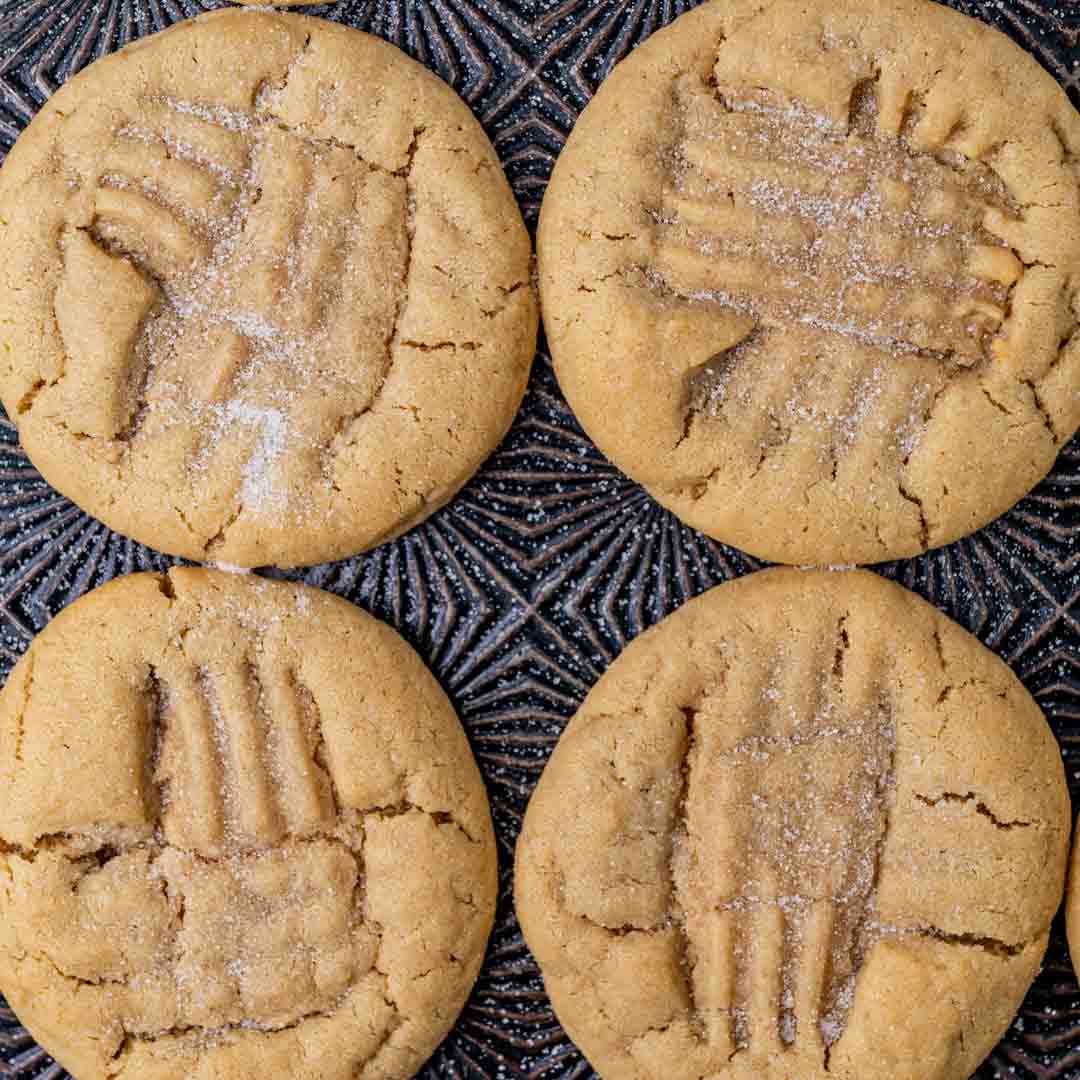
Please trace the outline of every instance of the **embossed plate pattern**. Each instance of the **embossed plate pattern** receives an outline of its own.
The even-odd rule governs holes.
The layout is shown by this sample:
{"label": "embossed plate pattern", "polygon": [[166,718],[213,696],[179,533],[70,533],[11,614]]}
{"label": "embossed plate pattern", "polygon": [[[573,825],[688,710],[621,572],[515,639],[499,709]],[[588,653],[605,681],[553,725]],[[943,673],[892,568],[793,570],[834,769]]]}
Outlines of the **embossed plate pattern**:
{"label": "embossed plate pattern", "polygon": [[[400,628],[437,673],[465,722],[491,794],[504,869],[498,921],[485,968],[464,1015],[421,1076],[561,1080],[593,1074],[556,1022],[512,914],[509,870],[513,845],[530,790],[563,726],[591,685],[630,638],[709,586],[757,568],[757,562],[685,528],[604,460],[574,422],[541,353],[524,408],[503,445],[456,500],[411,534],[361,557],[291,575],[345,596]],[[609,69],[636,44],[695,3],[685,0],[344,0],[306,11],[377,33],[433,68],[467,100],[492,138],[531,226],[552,165],[575,117]],[[1062,744],[1073,794],[1080,794],[1080,438],[1065,449],[1051,475],[1012,511],[966,540],[917,559],[879,568],[924,595],[1007,659],[1039,701]],[[49,488],[19,450],[14,429],[0,422],[0,676],[6,673],[49,617],[83,592],[119,574],[168,565],[170,559],[107,531]],[[0,153],[7,149],[47,95],[76,70],[133,39],[219,4],[214,0],[0,0]],[[1080,995],[1059,925],[1044,968],[1013,1026],[977,1074],[978,1078],[1080,1078]],[[1080,105],[1080,2],[1068,0],[951,0],[952,5],[1001,28],[1037,56]],[[30,1038],[10,1011],[0,1007],[0,1076],[57,1079],[66,1075]]]}

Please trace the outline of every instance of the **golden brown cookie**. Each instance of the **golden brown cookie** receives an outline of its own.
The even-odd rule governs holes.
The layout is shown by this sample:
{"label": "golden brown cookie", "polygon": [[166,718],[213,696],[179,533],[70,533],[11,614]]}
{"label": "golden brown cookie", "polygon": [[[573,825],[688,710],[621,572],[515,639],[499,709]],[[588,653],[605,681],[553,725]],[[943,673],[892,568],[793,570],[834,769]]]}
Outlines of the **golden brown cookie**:
{"label": "golden brown cookie", "polygon": [[867,562],[914,554],[966,535],[1009,507],[1045,475],[1080,422],[1080,337],[1076,336],[1080,258],[1080,118],[1052,77],[1002,33],[927,0],[715,0],[680,18],[619,64],[584,111],[559,158],[543,204],[538,243],[545,323],[560,383],[584,427],[608,456],[690,525],[766,559],[803,564]]}
{"label": "golden brown cookie", "polygon": [[1074,831],[1065,908],[1066,927],[1069,952],[1074,970],[1080,974],[1080,848]]}
{"label": "golden brown cookie", "polygon": [[920,598],[870,573],[777,569],[754,574],[697,597],[632,643],[598,682],[560,740],[529,805],[517,851],[517,912],[559,1018],[601,1075],[626,1080],[966,1080],[1007,1026],[1039,967],[1063,887],[1071,810],[1058,747],[1036,704],[1002,661]]}
{"label": "golden brown cookie", "polygon": [[19,139],[0,172],[0,395],[30,457],[52,485],[113,528],[169,553],[242,565],[310,563],[349,555],[403,532],[450,499],[502,437],[520,403],[534,347],[537,315],[530,282],[530,241],[492,146],[464,103],[436,76],[374,37],[317,18],[233,9],[184,22],[95,63],[56,92]]}
{"label": "golden brown cookie", "polygon": [[135,574],[95,590],[56,617],[11,673],[0,700],[0,987],[34,1037],[80,1080],[266,1080],[389,1080],[410,1078],[454,1023],[480,967],[496,900],[496,855],[485,791],[462,729],[447,699],[415,653],[390,629],[344,601],[307,587],[196,569],[173,569],[167,575]]}

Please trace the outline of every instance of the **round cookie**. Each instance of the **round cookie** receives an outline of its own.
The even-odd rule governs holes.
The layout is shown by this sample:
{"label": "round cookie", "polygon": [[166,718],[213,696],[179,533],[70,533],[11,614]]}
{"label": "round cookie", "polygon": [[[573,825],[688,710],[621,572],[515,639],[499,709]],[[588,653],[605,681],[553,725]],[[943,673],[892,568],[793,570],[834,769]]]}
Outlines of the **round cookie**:
{"label": "round cookie", "polygon": [[186,21],[91,65],[56,92],[20,137],[0,172],[0,396],[31,459],[53,486],[121,533],[173,554],[246,566],[306,564],[350,555],[404,532],[451,498],[501,439],[521,401],[534,348],[537,316],[530,280],[531,243],[492,146],[465,104],[435,75],[379,39],[315,18],[232,9]]}
{"label": "round cookie", "polygon": [[418,657],[394,631],[342,600],[311,588],[196,569],[173,569],[167,575],[135,574],[94,590],[55,618],[11,673],[0,700],[0,987],[30,1032],[80,1080],[252,1080],[287,1076],[307,1080],[387,1080],[411,1077],[452,1026],[478,973],[493,920],[497,857],[484,787],[453,708]]}
{"label": "round cookie", "polygon": [[868,562],[912,555],[968,534],[1008,508],[1044,476],[1080,422],[1080,339],[1076,332],[1080,262],[1080,117],[1050,75],[1002,33],[927,0],[714,0],[679,18],[618,65],[582,114],[558,161],[542,207],[538,247],[545,324],[560,384],[586,430],[611,460],[690,525],[763,558],[799,564]]}
{"label": "round cookie", "polygon": [[1060,753],[1039,709],[1004,663],[920,598],[869,573],[777,569],[754,574],[697,597],[632,643],[598,682],[560,740],[529,805],[517,851],[516,911],[560,1020],[600,1074],[630,1080],[750,1080],[966,1080],[1007,1026],[1039,967],[1063,886],[1070,812]]}
{"label": "round cookie", "polygon": [[1065,909],[1066,930],[1069,952],[1074,971],[1080,974],[1080,848],[1074,831]]}

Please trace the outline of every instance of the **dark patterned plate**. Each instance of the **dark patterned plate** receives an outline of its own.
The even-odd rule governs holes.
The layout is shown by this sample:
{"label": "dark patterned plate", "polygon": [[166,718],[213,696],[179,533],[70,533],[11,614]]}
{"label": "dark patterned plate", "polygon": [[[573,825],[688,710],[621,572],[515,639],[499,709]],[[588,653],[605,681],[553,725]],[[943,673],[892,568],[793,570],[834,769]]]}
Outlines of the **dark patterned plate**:
{"label": "dark patterned plate", "polygon": [[[563,1080],[592,1073],[555,1020],[512,913],[509,871],[513,846],[530,790],[563,726],[590,686],[630,638],[709,586],[756,568],[755,561],[684,528],[602,458],[575,423],[541,354],[521,416],[502,446],[457,499],[414,532],[365,556],[292,575],[345,596],[397,626],[435,669],[468,728],[492,798],[503,863],[502,902],[487,963],[466,1012],[421,1076]],[[347,0],[306,11],[363,28],[396,43],[440,74],[470,103],[494,141],[528,220],[533,225],[549,171],[575,116],[613,64],[650,33],[694,4],[688,0]],[[924,557],[880,568],[927,597],[1008,660],[1040,702],[1061,742],[1073,791],[1080,794],[1080,438],[1064,451],[1050,477],[1016,508],[974,536]],[[119,574],[167,565],[171,560],[110,532],[49,488],[21,454],[12,426],[0,424],[0,673],[4,675],[51,615],[85,591]],[[0,0],[0,152],[8,147],[46,96],[79,67],[133,39],[212,6],[217,0]],[[1059,925],[1042,973],[1005,1038],[978,1073],[978,1078],[1080,1078],[1080,995]],[[1072,0],[952,0],[952,5],[998,26],[1035,54],[1080,103],[1080,1]],[[0,1007],[0,1077],[64,1077],[8,1010]]]}

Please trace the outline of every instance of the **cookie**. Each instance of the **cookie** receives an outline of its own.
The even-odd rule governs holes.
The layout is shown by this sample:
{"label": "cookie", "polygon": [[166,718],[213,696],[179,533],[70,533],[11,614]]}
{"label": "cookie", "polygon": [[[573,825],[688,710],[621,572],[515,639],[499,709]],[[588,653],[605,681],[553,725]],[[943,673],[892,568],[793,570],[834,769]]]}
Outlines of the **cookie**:
{"label": "cookie", "polygon": [[492,146],[464,103],[438,78],[386,42],[318,18],[232,9],[186,21],[97,62],[62,87],[21,135],[0,172],[0,396],[30,457],[52,485],[112,528],[164,551],[200,560],[242,565],[311,563],[351,555],[405,531],[451,498],[500,440],[521,401],[534,347],[537,317],[530,279],[531,243]]}
{"label": "cookie", "polygon": [[1080,974],[1080,847],[1074,834],[1070,865],[1067,895],[1064,909],[1069,953],[1074,970]]}
{"label": "cookie", "polygon": [[349,604],[317,589],[198,569],[173,569],[167,575],[135,574],[93,591],[54,618],[13,671],[0,695],[0,982],[8,1002],[42,1045],[80,1080],[254,1080],[285,1076],[306,1080],[410,1078],[450,1029],[477,975],[493,919],[497,861],[485,791],[462,729],[447,699],[415,653],[395,632]]}
{"label": "cookie", "polygon": [[587,432],[613,461],[688,524],[763,558],[800,565],[868,562],[912,555],[968,534],[1008,508],[1043,477],[1080,422],[1080,337],[1076,337],[1080,262],[1080,118],[1054,79],[1002,33],[926,0],[715,0],[683,16],[619,64],[581,115],[555,168],[542,208],[538,247],[545,324],[559,381]]}
{"label": "cookie", "polygon": [[559,742],[530,802],[517,852],[518,917],[562,1024],[602,1076],[674,1080],[966,1080],[1008,1025],[1039,967],[1062,890],[1071,813],[1060,753],[1039,709],[1004,663],[920,598],[870,573],[775,569],[725,584],[690,602],[632,643],[594,687]]}

